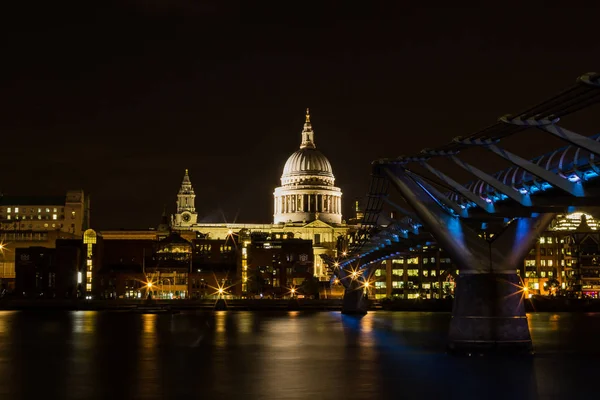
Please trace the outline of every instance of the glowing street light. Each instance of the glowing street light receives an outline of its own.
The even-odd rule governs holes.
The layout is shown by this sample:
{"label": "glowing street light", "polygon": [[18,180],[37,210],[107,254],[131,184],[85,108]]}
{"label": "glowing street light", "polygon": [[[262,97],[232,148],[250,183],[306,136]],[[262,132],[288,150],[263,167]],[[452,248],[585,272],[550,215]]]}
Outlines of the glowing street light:
{"label": "glowing street light", "polygon": [[223,288],[219,288],[218,290],[218,294],[221,295],[224,293],[224,289]]}
{"label": "glowing street light", "polygon": [[147,285],[147,286],[149,289],[153,287],[153,286],[152,282],[148,282]]}

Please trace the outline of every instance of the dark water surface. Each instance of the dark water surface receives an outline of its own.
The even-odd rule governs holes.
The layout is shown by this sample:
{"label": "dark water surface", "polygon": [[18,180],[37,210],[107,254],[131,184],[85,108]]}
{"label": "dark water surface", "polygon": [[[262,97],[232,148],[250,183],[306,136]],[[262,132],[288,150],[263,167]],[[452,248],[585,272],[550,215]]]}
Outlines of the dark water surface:
{"label": "dark water surface", "polygon": [[28,312],[2,311],[0,315],[0,398],[61,399],[200,399],[413,399],[451,398],[474,399],[579,398],[600,396],[600,314],[560,314],[542,313],[528,315],[537,355],[531,358],[454,358],[443,353],[450,316],[444,313],[374,312],[362,318],[343,316],[338,312],[295,312],[277,313],[228,312],[145,315],[114,312]]}

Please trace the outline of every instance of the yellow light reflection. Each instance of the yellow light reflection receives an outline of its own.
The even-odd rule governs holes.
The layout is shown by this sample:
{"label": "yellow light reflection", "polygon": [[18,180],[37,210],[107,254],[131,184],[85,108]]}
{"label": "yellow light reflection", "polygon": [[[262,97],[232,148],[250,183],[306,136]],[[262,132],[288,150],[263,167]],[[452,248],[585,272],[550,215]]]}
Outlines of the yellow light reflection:
{"label": "yellow light reflection", "polygon": [[95,324],[97,315],[97,311],[78,311],[74,313],[73,328],[74,333],[93,333],[95,328]]}

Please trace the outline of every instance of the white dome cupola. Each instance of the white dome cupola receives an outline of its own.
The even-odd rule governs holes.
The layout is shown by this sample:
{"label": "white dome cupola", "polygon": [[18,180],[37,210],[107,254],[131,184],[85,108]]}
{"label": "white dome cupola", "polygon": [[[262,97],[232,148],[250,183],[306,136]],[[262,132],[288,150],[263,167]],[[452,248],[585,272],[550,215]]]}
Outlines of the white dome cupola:
{"label": "white dome cupola", "polygon": [[295,152],[290,156],[285,164],[281,178],[281,187],[275,189],[274,223],[289,222],[308,222],[319,219],[329,223],[341,224],[341,189],[334,187],[335,179],[330,161],[316,148],[312,126],[310,119],[309,109],[307,109],[305,122],[301,137],[300,149]]}

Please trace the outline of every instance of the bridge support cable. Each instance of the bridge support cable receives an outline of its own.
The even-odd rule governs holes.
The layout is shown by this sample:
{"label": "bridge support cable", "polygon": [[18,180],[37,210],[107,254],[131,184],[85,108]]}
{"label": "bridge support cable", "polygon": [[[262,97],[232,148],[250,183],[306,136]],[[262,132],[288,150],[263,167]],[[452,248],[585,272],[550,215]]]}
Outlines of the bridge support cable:
{"label": "bridge support cable", "polygon": [[520,126],[526,126],[535,127],[551,134],[577,147],[588,151],[596,155],[600,156],[600,143],[590,138],[561,127],[556,123],[560,120],[558,118],[551,120],[539,120],[533,119],[523,120],[519,118],[510,118],[510,116],[502,116],[499,120],[505,123]]}
{"label": "bridge support cable", "polygon": [[449,336],[448,350],[455,352],[482,352],[495,350],[499,348],[528,352],[532,349],[530,336],[522,300],[524,293],[516,271],[538,236],[548,227],[555,214],[540,214],[527,218],[516,218],[491,242],[482,238],[457,217],[440,205],[415,177],[402,168],[383,167],[391,183],[420,218],[424,225],[434,237],[440,247],[444,249],[458,266],[460,273],[456,282],[455,298]]}
{"label": "bridge support cable", "polygon": [[[424,178],[417,174],[403,168],[405,174],[413,178],[414,182],[429,194],[430,198],[434,200],[439,206],[448,210],[452,210],[455,214],[464,217],[468,217],[467,210],[463,207],[449,198],[432,185],[427,182]],[[416,215],[420,218],[418,211]]]}
{"label": "bridge support cable", "polygon": [[547,182],[551,185],[577,197],[584,197],[585,193],[581,183],[572,182],[536,164],[499,147],[495,143],[498,141],[488,140],[479,140],[459,139],[457,138],[456,140],[464,144],[482,146],[531,174],[536,176]]}
{"label": "bridge support cable", "polygon": [[529,194],[523,194],[514,188],[505,184],[494,177],[463,161],[454,155],[449,156],[449,158],[461,167],[479,179],[511,199],[526,207],[531,207],[532,203]]}
{"label": "bridge support cable", "polygon": [[492,202],[487,202],[481,197],[472,192],[468,189],[437,169],[428,164],[422,160],[421,165],[448,185],[461,196],[474,203],[482,209],[489,213],[494,213],[495,211],[494,206]]}

